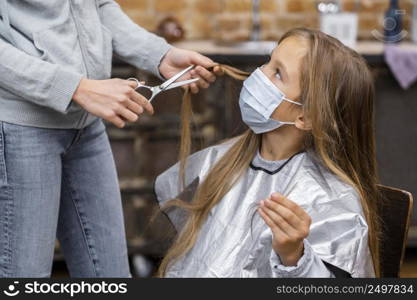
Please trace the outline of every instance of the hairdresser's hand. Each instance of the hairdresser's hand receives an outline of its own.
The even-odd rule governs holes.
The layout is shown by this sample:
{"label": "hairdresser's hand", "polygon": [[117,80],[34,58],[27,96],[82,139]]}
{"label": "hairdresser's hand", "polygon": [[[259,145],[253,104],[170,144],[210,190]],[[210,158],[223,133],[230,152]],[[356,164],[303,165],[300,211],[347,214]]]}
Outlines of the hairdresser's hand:
{"label": "hairdresser's hand", "polygon": [[295,266],[303,254],[304,248],[303,240],[308,236],[311,222],[310,216],[297,204],[278,193],[273,193],[268,199],[262,200],[258,210],[260,214],[270,228],[273,234],[273,238],[272,245],[274,250],[280,258],[283,264],[287,266]]}
{"label": "hairdresser's hand", "polygon": [[73,96],[73,101],[77,102],[82,108],[96,116],[105,119],[120,128],[124,127],[126,122],[134,122],[138,120],[138,116],[145,111],[153,115],[154,111],[152,106],[147,99],[135,91],[137,82],[119,79],[101,80],[92,80],[83,78]]}
{"label": "hairdresser's hand", "polygon": [[[190,84],[191,93],[198,93],[199,88],[208,88],[210,84],[216,80],[216,75],[221,75],[220,67],[215,67],[216,64],[211,59],[196,52],[172,47],[167,53],[162,60],[159,69],[161,75],[168,79],[192,64],[197,66],[195,68],[183,76],[180,80],[185,80],[193,78],[201,78],[195,83]],[[211,72],[207,69],[214,67]]]}

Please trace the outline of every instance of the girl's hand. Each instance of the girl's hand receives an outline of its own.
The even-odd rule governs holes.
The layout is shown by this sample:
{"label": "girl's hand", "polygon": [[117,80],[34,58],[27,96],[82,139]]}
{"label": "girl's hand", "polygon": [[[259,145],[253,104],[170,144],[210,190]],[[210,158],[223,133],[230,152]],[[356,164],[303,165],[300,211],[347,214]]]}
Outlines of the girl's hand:
{"label": "girl's hand", "polygon": [[260,214],[272,231],[273,235],[272,247],[279,257],[284,265],[289,266],[295,266],[303,254],[304,248],[303,240],[308,236],[311,223],[311,218],[300,206],[278,193],[273,193],[268,199],[262,200],[258,210]]}

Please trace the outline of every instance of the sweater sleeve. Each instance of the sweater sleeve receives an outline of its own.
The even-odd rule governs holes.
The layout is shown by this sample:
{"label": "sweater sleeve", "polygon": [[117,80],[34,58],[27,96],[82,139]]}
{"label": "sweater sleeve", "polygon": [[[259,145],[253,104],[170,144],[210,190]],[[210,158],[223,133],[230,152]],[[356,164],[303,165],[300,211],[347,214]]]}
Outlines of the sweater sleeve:
{"label": "sweater sleeve", "polygon": [[125,14],[117,3],[113,0],[99,0],[99,7],[101,19],[104,26],[109,29],[112,35],[114,52],[120,59],[135,66],[140,69],[148,71],[161,78],[159,71],[159,65],[162,59],[171,47],[164,39],[159,37],[154,34],[147,31],[136,24]]}
{"label": "sweater sleeve", "polygon": [[48,107],[62,113],[66,113],[72,100],[72,97],[80,82],[82,75],[67,69],[61,66],[47,62],[33,56],[29,55],[13,46],[0,38],[0,86],[4,89],[29,101],[41,106]]}
{"label": "sweater sleeve", "polygon": [[272,277],[283,278],[335,278],[334,274],[329,270],[321,259],[316,255],[306,239],[304,241],[304,252],[302,257],[298,261],[296,266],[284,266],[281,262],[279,257],[273,249],[271,252],[270,261],[272,272]]}

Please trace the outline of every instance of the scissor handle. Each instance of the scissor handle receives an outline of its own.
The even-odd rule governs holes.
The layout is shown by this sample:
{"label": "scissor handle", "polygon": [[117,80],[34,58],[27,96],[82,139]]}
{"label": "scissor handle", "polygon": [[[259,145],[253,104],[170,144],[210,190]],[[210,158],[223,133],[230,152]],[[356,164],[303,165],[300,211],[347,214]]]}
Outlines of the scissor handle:
{"label": "scissor handle", "polygon": [[[134,78],[129,78],[126,80],[134,81],[138,84],[137,85],[135,89],[136,90],[140,88],[143,88],[150,91],[150,94],[148,95],[141,93],[143,97],[145,97],[149,102],[152,101],[159,92],[156,92],[160,89],[154,89],[156,88],[152,87],[142,84],[141,83],[138,79]],[[149,95],[149,100],[148,98]]]}
{"label": "scissor handle", "polygon": [[151,90],[152,90],[152,87],[142,84],[138,79],[134,78],[129,78],[126,80],[134,81],[138,84],[137,85],[135,89],[136,91],[139,88],[145,88]]}
{"label": "scissor handle", "polygon": [[129,81],[133,81],[136,82],[137,86],[136,86],[135,90],[139,88],[141,85],[142,87],[142,85],[137,78],[130,78],[126,79]]}

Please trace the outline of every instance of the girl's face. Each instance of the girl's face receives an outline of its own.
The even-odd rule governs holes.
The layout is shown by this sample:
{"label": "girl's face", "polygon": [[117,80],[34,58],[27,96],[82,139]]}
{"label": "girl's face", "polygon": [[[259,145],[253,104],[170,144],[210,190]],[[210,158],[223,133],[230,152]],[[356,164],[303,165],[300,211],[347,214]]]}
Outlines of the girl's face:
{"label": "girl's face", "polygon": [[[301,102],[300,97],[301,91],[300,87],[301,71],[301,65],[303,57],[307,54],[308,46],[307,42],[301,38],[293,37],[289,37],[280,43],[273,51],[269,62],[261,68],[268,78],[285,94],[286,98],[297,102]],[[285,101],[283,101],[272,114],[271,118],[284,121],[294,122],[302,111],[302,107],[298,105]]]}

